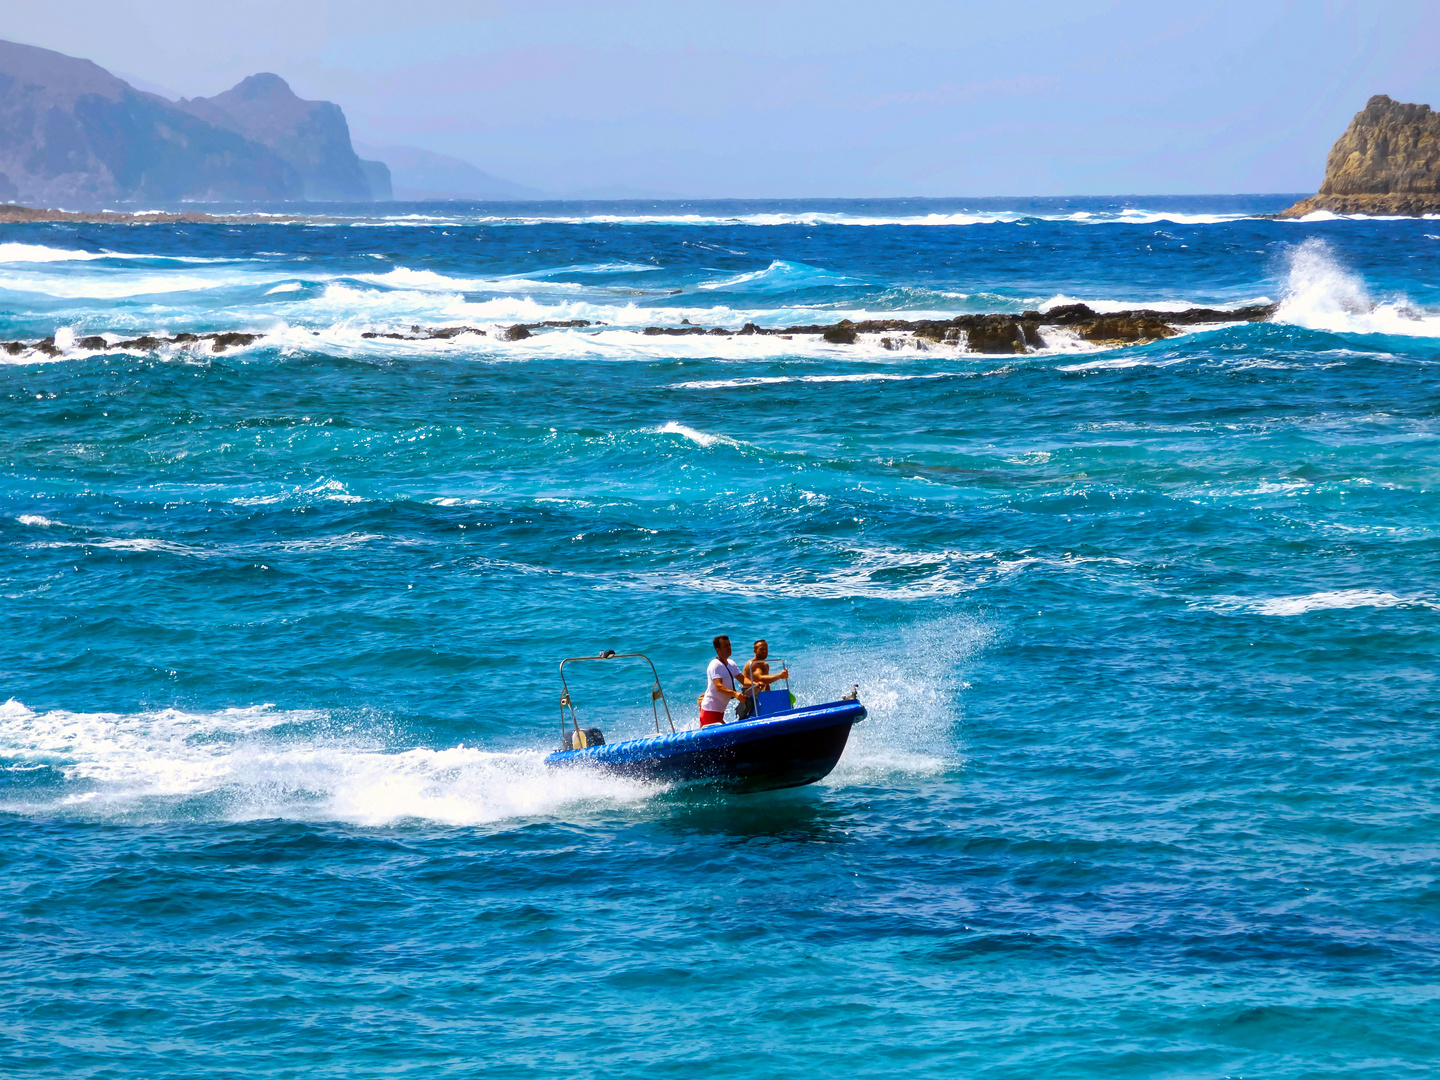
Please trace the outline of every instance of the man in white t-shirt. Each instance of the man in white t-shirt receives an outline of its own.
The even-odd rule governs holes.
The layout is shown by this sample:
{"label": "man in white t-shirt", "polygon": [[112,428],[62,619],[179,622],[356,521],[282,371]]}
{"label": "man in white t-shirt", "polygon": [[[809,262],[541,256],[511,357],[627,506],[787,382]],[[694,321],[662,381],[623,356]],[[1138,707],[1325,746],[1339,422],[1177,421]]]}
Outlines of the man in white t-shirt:
{"label": "man in white t-shirt", "polygon": [[716,656],[708,665],[706,690],[700,701],[700,727],[723,722],[728,702],[745,697],[745,681],[741,669],[730,658],[732,650],[728,636],[722,635],[713,639]]}

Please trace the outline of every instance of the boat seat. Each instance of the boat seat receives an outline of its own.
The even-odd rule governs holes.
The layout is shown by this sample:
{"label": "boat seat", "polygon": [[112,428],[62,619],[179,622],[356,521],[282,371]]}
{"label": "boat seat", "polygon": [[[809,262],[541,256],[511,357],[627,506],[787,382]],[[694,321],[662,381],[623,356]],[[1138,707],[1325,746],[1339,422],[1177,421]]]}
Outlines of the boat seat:
{"label": "boat seat", "polygon": [[769,715],[790,710],[792,707],[790,691],[783,689],[769,689],[756,692],[756,716]]}

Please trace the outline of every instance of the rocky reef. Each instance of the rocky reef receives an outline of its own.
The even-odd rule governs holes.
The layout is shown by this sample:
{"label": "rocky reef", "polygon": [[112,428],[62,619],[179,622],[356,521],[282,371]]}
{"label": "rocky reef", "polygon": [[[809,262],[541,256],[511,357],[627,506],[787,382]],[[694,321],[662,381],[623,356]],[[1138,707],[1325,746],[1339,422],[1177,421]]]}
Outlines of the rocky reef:
{"label": "rocky reef", "polygon": [[143,335],[133,338],[110,341],[105,335],[72,336],[62,343],[59,333],[35,342],[15,341],[0,341],[0,350],[11,357],[32,353],[52,358],[58,357],[73,349],[97,353],[127,351],[152,352],[167,346],[176,346],[188,348],[203,347],[216,354],[230,348],[247,346],[262,338],[260,334],[230,331],[198,334],[184,332],[173,335]]}
{"label": "rocky reef", "polygon": [[1327,158],[1325,177],[1318,194],[1293,205],[1278,216],[1292,219],[1321,210],[1345,214],[1416,216],[1440,211],[1440,116],[1427,105],[1397,103],[1384,94],[1372,97],[1333,146]]}
{"label": "rocky reef", "polygon": [[964,314],[945,320],[843,320],[835,324],[813,324],[770,329],[747,322],[739,331],[718,327],[710,329],[686,323],[675,327],[646,327],[643,333],[650,336],[678,336],[705,334],[722,336],[762,334],[788,338],[816,336],[831,344],[848,345],[859,343],[863,337],[879,335],[878,344],[887,349],[948,345],[974,353],[1017,354],[1050,347],[1045,334],[1067,333],[1089,344],[1107,346],[1131,345],[1168,338],[1178,333],[1176,327],[1266,320],[1274,313],[1274,305],[1258,305],[1231,310],[1191,308],[1176,313],[1137,308],[1102,315],[1079,303],[1054,308],[1047,312]]}
{"label": "rocky reef", "polygon": [[[1189,308],[1175,313],[1140,308],[1101,314],[1079,302],[1042,312],[965,314],[946,320],[869,320],[766,328],[748,322],[739,329],[697,326],[684,319],[679,326],[649,326],[639,332],[648,337],[708,336],[713,337],[771,336],[783,340],[807,339],[842,346],[866,345],[891,351],[943,349],[980,354],[1022,354],[1064,345],[1066,338],[1100,348],[1120,347],[1167,339],[1185,328],[1267,320],[1274,314],[1275,305],[1255,305],[1234,309]],[[57,357],[76,350],[92,352],[153,352],[169,349],[215,353],[267,342],[264,333],[234,331],[127,337],[115,334],[78,336],[66,329],[39,341],[0,341],[0,351],[12,357],[38,356]],[[360,338],[373,341],[418,342],[429,341],[452,342],[465,336],[487,337],[496,342],[518,342],[537,337],[537,331],[575,329],[624,330],[585,320],[552,320],[486,328],[467,325],[365,331]]]}

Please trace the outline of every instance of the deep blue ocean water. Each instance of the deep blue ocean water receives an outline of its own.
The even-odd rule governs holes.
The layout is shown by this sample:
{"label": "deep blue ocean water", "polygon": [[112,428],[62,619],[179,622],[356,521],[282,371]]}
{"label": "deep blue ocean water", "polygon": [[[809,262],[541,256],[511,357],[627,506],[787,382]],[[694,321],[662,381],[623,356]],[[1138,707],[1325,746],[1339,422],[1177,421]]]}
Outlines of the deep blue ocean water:
{"label": "deep blue ocean water", "polygon": [[[1013,1078],[1431,1076],[1440,1042],[1436,664],[1440,656],[1440,220],[1255,220],[1291,198],[393,206],[386,218],[345,225],[7,226],[0,236],[0,339],[58,336],[62,357],[0,357],[0,1073],[26,1077],[880,1076]],[[870,711],[832,777],[808,789],[739,797],[548,773],[540,760],[559,740],[559,658],[614,648],[653,656],[678,719],[691,723],[712,635],[769,639],[801,701],[832,700],[856,683]],[[645,338],[644,325],[786,325],[874,315],[1026,310],[1080,299],[1098,308],[1241,304],[1280,301],[1275,322],[1207,328],[1154,344],[1109,351],[1058,336],[1018,357],[755,337]],[[571,681],[581,715],[616,738],[646,730],[648,678],[607,666]],[[263,331],[246,349],[83,350],[78,337],[185,331]],[[489,335],[400,343],[361,334],[465,324]],[[607,323],[498,341],[496,328],[549,319]]]}

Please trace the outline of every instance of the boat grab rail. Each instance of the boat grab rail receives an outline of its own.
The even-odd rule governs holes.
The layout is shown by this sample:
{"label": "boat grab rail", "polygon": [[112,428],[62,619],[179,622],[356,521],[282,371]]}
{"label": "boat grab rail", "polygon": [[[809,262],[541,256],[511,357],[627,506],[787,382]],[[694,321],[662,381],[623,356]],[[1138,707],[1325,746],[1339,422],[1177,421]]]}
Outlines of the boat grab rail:
{"label": "boat grab rail", "polygon": [[677,732],[655,666],[648,656],[642,653],[620,654],[610,648],[597,655],[565,658],[560,662],[559,671],[563,689],[560,703],[562,740],[566,730],[566,709],[569,708],[569,720],[579,735],[580,729],[564,672],[565,665],[573,662],[639,658],[644,660],[650,667],[654,681],[650,693],[656,733],[661,733],[656,702],[664,706],[671,732]]}

